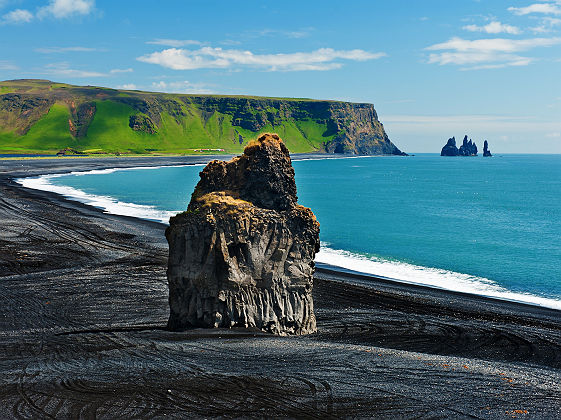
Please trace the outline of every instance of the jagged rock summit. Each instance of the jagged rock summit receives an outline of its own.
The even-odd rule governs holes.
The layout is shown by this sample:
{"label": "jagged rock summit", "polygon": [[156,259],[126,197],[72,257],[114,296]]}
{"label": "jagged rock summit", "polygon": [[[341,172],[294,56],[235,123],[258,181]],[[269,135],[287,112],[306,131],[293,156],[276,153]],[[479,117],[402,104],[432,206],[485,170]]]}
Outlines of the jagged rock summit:
{"label": "jagged rock summit", "polygon": [[446,144],[441,151],[441,156],[477,156],[478,150],[476,144],[470,139],[469,141],[467,135],[465,135],[462,144],[458,150],[456,143],[455,137],[449,138]]}
{"label": "jagged rock summit", "polygon": [[297,204],[297,195],[294,172],[288,150],[277,134],[264,134],[245,148],[244,153],[228,162],[211,161],[200,174],[201,178],[194,191],[187,211],[171,218],[166,234],[169,245],[168,271],[170,314],[168,329],[181,330],[194,327],[256,327],[264,331],[282,335],[311,333],[317,331],[313,308],[312,291],[315,253],[319,251],[319,224],[311,210]]}
{"label": "jagged rock summit", "polygon": [[470,138],[468,142],[468,137],[469,136],[465,135],[463,142],[459,149],[459,155],[462,156],[477,156],[478,152],[478,150],[476,145]]}

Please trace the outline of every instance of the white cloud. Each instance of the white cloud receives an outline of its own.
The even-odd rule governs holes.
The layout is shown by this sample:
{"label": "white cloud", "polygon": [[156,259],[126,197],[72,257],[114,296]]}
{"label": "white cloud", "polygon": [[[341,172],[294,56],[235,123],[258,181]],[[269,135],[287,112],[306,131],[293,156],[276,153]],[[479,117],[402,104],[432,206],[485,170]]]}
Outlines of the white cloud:
{"label": "white cloud", "polygon": [[554,132],[550,133],[547,133],[545,136],[548,138],[561,138],[561,132]]}
{"label": "white cloud", "polygon": [[133,70],[132,68],[129,68],[125,69],[114,69],[110,70],[111,75],[112,74],[123,73],[128,73],[133,72]]}
{"label": "white cloud", "polygon": [[264,69],[271,71],[329,70],[339,68],[343,65],[336,60],[366,61],[380,58],[387,55],[383,53],[371,53],[360,49],[350,50],[336,50],[329,48],[324,48],[309,52],[304,52],[273,54],[255,54],[250,51],[206,47],[195,50],[189,50],[172,48],[138,57],[137,60],[148,63],[157,64],[175,70],[189,70],[205,68],[226,68],[241,66]]}
{"label": "white cloud", "polygon": [[542,14],[548,14],[561,15],[561,8],[556,1],[555,4],[551,3],[537,3],[524,7],[509,7],[508,10],[517,15],[525,15],[537,13]]}
{"label": "white cloud", "polygon": [[137,90],[137,85],[136,85],[132,83],[128,83],[130,84],[125,84],[117,86],[117,89],[130,90]]}
{"label": "white cloud", "polygon": [[23,9],[16,9],[3,15],[1,22],[3,24],[17,24],[28,23],[33,20],[33,14],[27,10]]}
{"label": "white cloud", "polygon": [[471,67],[463,68],[469,70],[499,68],[509,66],[524,66],[530,64],[533,60],[532,58],[521,56],[514,53],[530,50],[537,47],[546,47],[561,44],[561,38],[536,38],[517,40],[499,38],[489,39],[469,40],[455,37],[446,42],[429,46],[424,50],[435,51],[444,51],[430,54],[428,62],[443,65],[451,64]]}
{"label": "white cloud", "polygon": [[187,40],[167,39],[154,39],[156,40],[148,41],[147,44],[160,45],[172,47],[177,48],[189,45],[199,45],[203,44],[199,41],[193,40]]}
{"label": "white cloud", "polygon": [[36,48],[35,51],[40,53],[49,54],[54,53],[77,52],[88,52],[103,51],[103,50],[87,47],[76,46],[72,47],[54,47]]}
{"label": "white cloud", "polygon": [[81,15],[89,15],[95,8],[95,0],[49,0],[49,4],[39,9],[36,16],[41,17],[52,16],[58,19]]}
{"label": "white cloud", "polygon": [[503,33],[513,34],[517,34],[522,33],[518,27],[505,24],[497,21],[493,21],[488,24],[483,26],[471,25],[464,26],[463,29],[474,32],[483,32],[492,34]]}
{"label": "white cloud", "polygon": [[63,62],[61,63],[54,63],[46,65],[45,68],[44,73],[54,75],[64,76],[72,78],[104,77],[108,74],[93,71],[73,69],[71,68],[68,63]]}
{"label": "white cloud", "polygon": [[152,89],[159,91],[171,93],[182,93],[191,94],[195,93],[202,94],[210,94],[215,92],[208,89],[207,85],[203,83],[192,83],[188,81],[170,82],[161,81],[157,82],[152,82]]}

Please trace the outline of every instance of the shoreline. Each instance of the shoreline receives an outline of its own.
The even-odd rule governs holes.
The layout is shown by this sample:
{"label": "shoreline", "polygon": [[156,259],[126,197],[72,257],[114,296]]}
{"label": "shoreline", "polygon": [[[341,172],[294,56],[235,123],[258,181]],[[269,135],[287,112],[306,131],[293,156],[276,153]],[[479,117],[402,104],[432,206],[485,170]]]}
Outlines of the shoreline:
{"label": "shoreline", "polygon": [[[118,167],[105,167],[106,161],[111,162],[113,158],[103,158],[104,162],[100,167],[96,167],[85,170],[72,168],[71,161],[64,172],[46,173],[44,172],[19,178],[14,176],[10,179],[23,187],[55,194],[67,200],[89,206],[106,213],[124,217],[131,217],[140,220],[158,223],[168,226],[163,220],[168,218],[174,211],[165,211],[138,204],[107,200],[107,197],[88,194],[70,187],[64,187],[43,185],[29,186],[25,181],[37,177],[38,182],[46,178],[77,174],[84,174],[108,171],[155,169],[166,167],[203,166],[211,160],[216,159],[226,160],[232,157],[229,155],[214,155],[210,156],[170,156],[166,158],[180,159],[185,162],[167,162],[163,165],[148,165],[149,161],[155,157],[140,157],[143,161],[141,166],[122,165]],[[476,296],[498,301],[503,301],[559,311],[561,312],[561,300],[525,293],[510,291],[506,289],[489,294],[490,293],[461,290],[435,284],[424,283],[413,280],[388,277],[372,272],[358,270],[322,261],[318,263],[329,266],[331,270],[335,270],[341,273],[348,273],[371,277],[376,280],[385,280],[414,287],[429,288],[463,294],[467,296]],[[296,154],[292,161],[378,157],[380,156],[333,156],[318,155],[313,154]],[[140,208],[145,208],[145,212],[153,211],[153,216],[157,214],[161,217],[144,217],[138,214]],[[528,296],[528,300],[517,299],[517,296]],[[428,267],[428,269],[442,270],[448,272],[448,270]],[[463,276],[471,276],[464,273],[454,273]],[[327,251],[338,252],[342,250],[331,250]],[[487,281],[493,280],[483,279]]]}
{"label": "shoreline", "polygon": [[164,330],[168,318],[167,251],[163,224],[130,217],[116,216],[49,192],[25,189],[9,178],[70,169],[39,163],[22,166],[0,166],[0,294],[3,303],[0,307],[0,402],[1,418],[76,417],[80,412],[86,417],[174,417],[265,416],[269,417],[502,418],[523,409],[532,418],[553,418],[561,416],[561,318],[560,311],[377,279],[317,269],[313,290],[318,333],[308,336],[277,337],[252,330],[190,330],[178,333]]}

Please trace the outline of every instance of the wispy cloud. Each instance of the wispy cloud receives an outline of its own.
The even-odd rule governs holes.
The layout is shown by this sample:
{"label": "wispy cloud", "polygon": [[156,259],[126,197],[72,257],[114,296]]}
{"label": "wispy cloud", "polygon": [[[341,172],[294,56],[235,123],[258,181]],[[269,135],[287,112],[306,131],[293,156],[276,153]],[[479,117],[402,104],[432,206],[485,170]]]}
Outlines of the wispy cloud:
{"label": "wispy cloud", "polygon": [[19,70],[19,67],[12,63],[12,62],[4,60],[0,60],[0,70],[7,71],[15,71]]}
{"label": "wispy cloud", "polygon": [[130,83],[128,84],[119,85],[115,88],[119,89],[128,90],[137,90],[137,85],[133,84],[135,83]]}
{"label": "wispy cloud", "polygon": [[47,6],[42,7],[38,10],[37,15],[40,18],[51,16],[58,19],[76,16],[82,16],[87,15],[94,11],[95,7],[95,0],[50,0]]}
{"label": "wispy cloud", "polygon": [[15,9],[3,15],[0,21],[0,24],[19,24],[28,23],[32,21],[34,17],[32,13],[27,10],[23,9]]}
{"label": "wispy cloud", "polygon": [[545,33],[552,32],[555,28],[557,26],[561,25],[561,19],[557,18],[547,17],[545,17],[541,19],[541,23],[537,26],[531,28],[529,29],[535,33]]}
{"label": "wispy cloud", "polygon": [[177,48],[190,45],[200,45],[203,43],[202,42],[195,40],[188,40],[168,39],[154,39],[156,40],[148,41],[147,44],[159,45]]}
{"label": "wispy cloud", "polygon": [[132,68],[128,68],[126,69],[114,69],[110,70],[110,73],[113,74],[126,73],[130,73],[134,71]]}
{"label": "wispy cloud", "polygon": [[75,69],[71,68],[69,64],[65,62],[59,63],[52,63],[45,66],[44,73],[45,74],[64,76],[71,78],[79,78],[100,77],[104,77],[108,74],[94,71],[87,70]]}
{"label": "wispy cloud", "polygon": [[92,13],[95,9],[95,0],[49,0],[48,4],[37,9],[35,14],[26,9],[15,9],[3,15],[0,19],[0,25],[9,24],[19,24],[28,23],[32,21],[36,18],[42,19],[48,17],[53,17],[59,19],[67,18],[75,16],[83,16]]}
{"label": "wispy cloud", "polygon": [[535,3],[525,7],[509,7],[508,10],[517,15],[542,14],[546,14],[561,15],[561,7],[558,2],[549,2],[547,3]]}
{"label": "wispy cloud", "polygon": [[549,47],[555,45],[561,44],[561,38],[536,38],[517,40],[500,38],[488,39],[470,40],[454,37],[448,41],[430,46],[424,49],[431,51],[443,51],[429,54],[428,62],[443,65],[451,64],[464,66],[463,70],[471,70],[499,68],[509,66],[524,66],[530,64],[533,60],[532,58],[518,55],[516,53],[530,50],[539,47]]}
{"label": "wispy cloud", "polygon": [[386,127],[393,131],[398,131],[402,133],[436,132],[443,133],[455,133],[463,135],[468,127],[471,132],[477,131],[489,136],[492,132],[495,135],[507,132],[523,133],[553,133],[561,131],[561,121],[538,118],[529,116],[525,117],[518,116],[498,115],[382,115],[380,117]]}
{"label": "wispy cloud", "polygon": [[278,36],[297,39],[302,38],[308,37],[312,32],[315,29],[310,27],[297,30],[284,30],[267,28],[259,30],[247,31],[242,35],[250,38],[269,37],[274,37]]}
{"label": "wispy cloud", "polygon": [[70,52],[94,52],[105,51],[105,50],[94,48],[78,46],[74,46],[70,47],[50,47],[36,48],[34,51],[45,54],[63,53]]}
{"label": "wispy cloud", "polygon": [[203,94],[208,94],[215,93],[209,89],[207,84],[201,83],[192,83],[188,81],[168,82],[162,81],[157,82],[152,82],[152,89],[159,91],[171,93],[183,93],[190,94],[194,93]]}
{"label": "wispy cloud", "polygon": [[486,25],[480,26],[473,24],[464,26],[463,29],[473,32],[482,32],[492,34],[504,33],[511,34],[518,34],[522,32],[518,27],[505,24],[497,21],[493,21]]}
{"label": "wispy cloud", "polygon": [[243,50],[204,47],[197,50],[190,50],[173,48],[145,55],[136,59],[142,62],[157,64],[175,70],[189,70],[207,68],[220,68],[243,67],[262,69],[270,71],[290,71],[329,70],[339,68],[343,65],[339,60],[362,61],[372,60],[386,56],[385,52],[373,53],[358,49],[352,50],[336,50],[329,48],[324,48],[309,52],[302,52],[278,54],[255,54],[250,51]]}

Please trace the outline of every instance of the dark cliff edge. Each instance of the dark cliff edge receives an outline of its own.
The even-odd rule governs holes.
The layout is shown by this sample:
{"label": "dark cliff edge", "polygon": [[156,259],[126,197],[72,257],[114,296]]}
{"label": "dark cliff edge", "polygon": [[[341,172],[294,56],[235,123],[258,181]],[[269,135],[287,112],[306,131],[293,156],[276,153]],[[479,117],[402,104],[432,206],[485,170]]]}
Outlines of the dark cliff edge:
{"label": "dark cliff edge", "polygon": [[213,152],[240,153],[251,139],[262,133],[272,131],[279,133],[292,153],[317,152],[362,155],[405,155],[388,137],[373,105],[338,101],[240,96],[176,94],[130,91],[88,86],[81,87],[43,80],[13,80],[0,83],[0,152],[43,152],[70,149],[88,153],[190,153]]}

